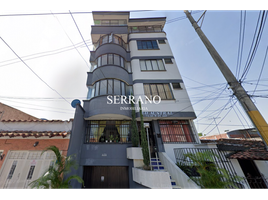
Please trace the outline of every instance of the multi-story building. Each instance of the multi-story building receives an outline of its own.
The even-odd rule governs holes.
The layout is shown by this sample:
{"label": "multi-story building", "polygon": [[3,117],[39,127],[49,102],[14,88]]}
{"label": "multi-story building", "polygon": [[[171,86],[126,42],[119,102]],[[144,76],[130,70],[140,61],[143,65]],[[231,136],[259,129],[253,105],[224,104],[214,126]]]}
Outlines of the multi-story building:
{"label": "multi-story building", "polygon": [[[91,69],[87,74],[88,95],[83,106],[77,105],[73,125],[68,154],[75,154],[80,167],[72,172],[84,178],[86,188],[99,188],[104,187],[122,188],[141,188],[147,185],[135,181],[133,169],[136,165],[134,160],[127,155],[127,148],[131,147],[131,132],[130,125],[132,112],[130,103],[132,99],[131,94],[135,97],[136,118],[140,130],[140,115],[137,102],[141,100],[144,122],[149,124],[148,132],[152,159],[157,156],[159,152],[165,152],[171,161],[175,163],[174,148],[179,147],[192,147],[196,144],[200,143],[193,122],[196,117],[170,47],[166,34],[163,30],[166,21],[166,17],[154,18],[129,18],[130,12],[93,12],[94,25],[92,26],[91,35],[94,48],[90,56]],[[81,184],[74,181],[71,185],[76,188],[82,188]]]}

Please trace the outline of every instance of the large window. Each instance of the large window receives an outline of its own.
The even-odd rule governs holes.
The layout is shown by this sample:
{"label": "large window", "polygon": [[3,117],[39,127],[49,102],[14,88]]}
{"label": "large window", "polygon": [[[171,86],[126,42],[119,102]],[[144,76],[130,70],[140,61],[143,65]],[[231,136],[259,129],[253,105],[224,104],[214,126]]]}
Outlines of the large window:
{"label": "large window", "polygon": [[133,26],[129,27],[129,31],[130,33],[141,32],[161,32],[162,30],[162,29],[161,25],[156,25],[152,26]]}
{"label": "large window", "polygon": [[148,49],[146,50],[155,49],[159,49],[158,46],[157,41],[155,40],[137,40],[138,51],[139,50]]}
{"label": "large window", "polygon": [[177,120],[169,121],[165,120],[167,121],[159,121],[159,123],[162,139],[164,143],[184,143],[188,142],[195,143],[196,141],[192,132],[188,121],[184,120]]}
{"label": "large window", "polygon": [[132,94],[133,92],[132,86],[126,84],[125,82],[114,79],[106,79],[96,82],[93,86],[89,86],[88,89],[88,97],[86,98],[90,99],[93,97],[99,96],[102,95],[124,95],[128,96]]}
{"label": "large window", "polygon": [[152,59],[148,60],[140,60],[140,67],[142,71],[156,71],[165,70],[165,69],[162,59]]}
{"label": "large window", "polygon": [[167,82],[167,84],[160,83],[158,84],[144,84],[144,92],[147,97],[148,98],[150,99],[157,95],[161,97],[161,100],[167,100],[174,99],[171,90],[170,86]]}
{"label": "large window", "polygon": [[131,72],[131,69],[130,62],[126,62],[124,58],[119,55],[115,54],[104,54],[100,56],[96,59],[96,61],[91,63],[92,67],[91,66],[91,71],[92,71],[98,67],[106,65],[114,65],[119,66],[126,69],[129,72]]}
{"label": "large window", "polygon": [[89,121],[87,127],[85,139],[85,143],[92,143],[99,142],[108,143],[112,142],[113,143],[125,143],[130,142],[130,137],[131,139],[130,132],[130,121]]}
{"label": "large window", "polygon": [[107,43],[112,43],[117,44],[125,48],[126,49],[127,49],[127,45],[126,44],[121,37],[118,36],[113,34],[113,33],[111,34],[102,36],[96,44],[94,44],[96,49],[100,46]]}
{"label": "large window", "polygon": [[109,20],[94,20],[94,25],[107,26],[120,26],[127,25],[127,20],[121,19],[115,19],[111,20],[107,19]]}

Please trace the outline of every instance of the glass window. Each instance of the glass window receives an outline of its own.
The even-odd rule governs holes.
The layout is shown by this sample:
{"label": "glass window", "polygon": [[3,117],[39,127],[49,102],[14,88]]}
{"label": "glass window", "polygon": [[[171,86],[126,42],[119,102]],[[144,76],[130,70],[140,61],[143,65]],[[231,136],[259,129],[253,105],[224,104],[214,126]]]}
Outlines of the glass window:
{"label": "glass window", "polygon": [[119,44],[119,40],[117,36],[114,36],[114,42],[115,44]]}
{"label": "glass window", "polygon": [[144,93],[149,99],[151,95],[150,89],[150,85],[148,84],[144,84]]}
{"label": "glass window", "polygon": [[102,65],[107,65],[107,54],[103,54],[105,55],[102,55]]}
{"label": "glass window", "polygon": [[147,60],[145,61],[147,69],[148,70],[152,70],[151,60]]}
{"label": "glass window", "polygon": [[154,31],[157,32],[161,32],[161,26],[154,26]]}
{"label": "glass window", "polygon": [[153,49],[158,49],[158,46],[156,40],[152,40],[152,42],[151,40],[152,44],[153,48],[152,46]]}
{"label": "glass window", "polygon": [[164,60],[166,64],[172,64],[173,63],[171,59],[172,58],[165,58]]}
{"label": "glass window", "polygon": [[146,32],[146,27],[144,26],[140,26],[139,28],[139,32]]}
{"label": "glass window", "polygon": [[125,62],[126,68],[129,73],[131,73],[132,72],[131,67],[131,66],[130,62]]}
{"label": "glass window", "polygon": [[103,95],[107,94],[107,80],[103,80],[101,81],[100,82],[100,90],[99,95]]}
{"label": "glass window", "polygon": [[103,42],[102,40],[103,44],[108,43],[108,35],[104,35],[106,36],[103,36]]}
{"label": "glass window", "polygon": [[145,95],[149,98],[151,94],[152,97],[156,95],[160,96],[162,100],[163,99],[173,99],[173,97],[169,84],[164,84],[161,83],[157,84],[144,84],[144,91]]}
{"label": "glass window", "polygon": [[114,80],[114,95],[120,95],[121,93],[120,85],[120,81],[118,80]]}
{"label": "glass window", "polygon": [[173,89],[182,89],[180,83],[172,83]]}
{"label": "glass window", "polygon": [[116,65],[120,66],[120,59],[119,55],[114,55],[114,65]]}
{"label": "glass window", "polygon": [[157,60],[151,60],[153,70],[158,70]]}
{"label": "glass window", "polygon": [[101,66],[101,57],[102,56],[98,57],[98,67]]}
{"label": "glass window", "polygon": [[126,85],[126,95],[128,96],[132,94],[133,94],[133,87],[131,86]]}
{"label": "glass window", "polygon": [[147,28],[147,32],[153,32],[153,27],[152,26],[148,26]]}
{"label": "glass window", "polygon": [[124,60],[122,57],[120,57],[121,59],[120,58],[121,62],[120,63],[121,67],[125,68],[123,67],[125,67]]}
{"label": "glass window", "polygon": [[158,43],[161,44],[165,44],[166,43],[165,40],[158,40]]}
{"label": "glass window", "polygon": [[110,34],[109,37],[109,43],[112,43],[113,39],[113,34]]}
{"label": "glass window", "polygon": [[160,60],[161,59],[157,60],[158,64],[159,70],[165,70],[165,69],[162,59]]}
{"label": "glass window", "polygon": [[100,25],[101,23],[101,21],[99,20],[94,20],[94,24],[96,25]]}
{"label": "glass window", "polygon": [[125,83],[123,82],[121,82],[121,95],[125,95],[126,94],[125,89]]}
{"label": "glass window", "polygon": [[164,86],[167,98],[168,99],[173,99],[173,96],[171,91],[170,86],[169,84],[163,84]]}
{"label": "glass window", "polygon": [[108,25],[109,27],[110,21],[109,20],[102,20],[101,23],[101,25],[105,25],[103,26]]}
{"label": "glass window", "polygon": [[142,49],[148,49],[147,46],[147,41],[142,41]]}
{"label": "glass window", "polygon": [[140,60],[140,66],[141,70],[148,70],[146,68],[145,61],[146,60]]}
{"label": "glass window", "polygon": [[126,20],[119,20],[119,25],[126,25]]}
{"label": "glass window", "polygon": [[132,32],[138,32],[138,30],[139,32],[138,27],[132,27]]}
{"label": "glass window", "polygon": [[138,50],[139,49],[143,49],[142,43],[143,42],[139,40],[140,41],[137,41]]}
{"label": "glass window", "polygon": [[147,49],[153,49],[152,42],[153,41],[146,41],[147,47]]}
{"label": "glass window", "polygon": [[108,79],[108,94],[113,94],[113,80],[112,79]]}
{"label": "glass window", "polygon": [[113,64],[113,54],[108,54],[108,64]]}
{"label": "glass window", "polygon": [[158,95],[162,98],[160,99],[167,99],[166,96],[165,92],[164,87],[162,84],[158,84],[157,87],[158,91]]}
{"label": "glass window", "polygon": [[119,25],[119,21],[117,20],[111,20],[111,26],[118,26]]}
{"label": "glass window", "polygon": [[99,96],[99,83],[98,81],[95,85],[95,95],[93,96]]}
{"label": "glass window", "polygon": [[90,98],[94,97],[94,93],[95,89],[94,86],[89,86],[88,89],[88,94],[87,99],[92,99]]}

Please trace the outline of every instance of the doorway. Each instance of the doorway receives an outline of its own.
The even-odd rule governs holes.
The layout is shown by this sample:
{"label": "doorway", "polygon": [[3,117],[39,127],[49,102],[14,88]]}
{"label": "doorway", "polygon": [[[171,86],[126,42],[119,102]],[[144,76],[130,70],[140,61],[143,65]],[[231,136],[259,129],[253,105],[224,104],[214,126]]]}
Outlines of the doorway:
{"label": "doorway", "polygon": [[258,169],[253,160],[246,160],[238,159],[238,161],[247,180],[251,188],[267,188],[267,187]]}
{"label": "doorway", "polygon": [[84,179],[84,188],[109,188],[113,189],[124,188],[129,188],[129,186],[128,167],[124,166],[84,166],[83,181]]}
{"label": "doorway", "polygon": [[[149,123],[148,134],[149,138],[149,142],[150,150],[151,158],[156,158],[157,149],[156,146],[155,138],[153,132],[152,123],[147,121],[143,122],[145,123]],[[139,135],[140,145],[141,143],[141,125],[140,121],[137,122],[138,126]],[[146,140],[147,138],[147,129],[145,128]]]}

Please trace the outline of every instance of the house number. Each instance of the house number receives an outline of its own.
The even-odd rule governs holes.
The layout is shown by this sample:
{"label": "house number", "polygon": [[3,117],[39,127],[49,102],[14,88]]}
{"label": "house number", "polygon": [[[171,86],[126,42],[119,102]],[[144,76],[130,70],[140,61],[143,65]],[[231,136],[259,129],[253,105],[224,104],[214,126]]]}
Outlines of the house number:
{"label": "house number", "polygon": [[108,155],[105,153],[101,155],[104,157]]}

